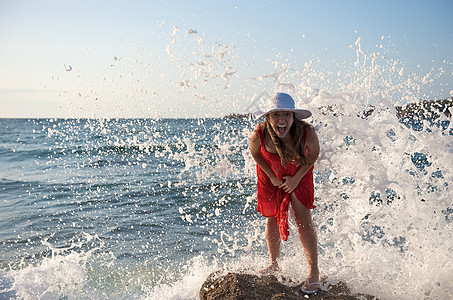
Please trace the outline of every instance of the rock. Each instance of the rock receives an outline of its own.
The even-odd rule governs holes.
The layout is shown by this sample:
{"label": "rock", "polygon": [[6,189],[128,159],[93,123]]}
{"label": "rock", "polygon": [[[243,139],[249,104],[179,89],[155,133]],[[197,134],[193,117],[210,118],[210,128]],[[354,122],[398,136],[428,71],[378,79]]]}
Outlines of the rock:
{"label": "rock", "polygon": [[225,119],[242,119],[247,118],[251,119],[252,115],[252,114],[248,113],[250,114],[242,114],[236,113],[232,113],[230,114],[229,114],[223,117]]}
{"label": "rock", "polygon": [[219,272],[209,275],[200,290],[200,300],[285,300],[308,299],[339,300],[378,299],[372,295],[358,294],[352,294],[347,286],[343,281],[336,284],[327,283],[327,279],[323,279],[322,286],[315,295],[304,295],[301,290],[301,285],[287,286],[279,282],[275,276],[271,275],[258,276],[249,274],[229,273],[225,275],[219,275]]}
{"label": "rock", "polygon": [[430,119],[436,119],[442,116],[451,117],[451,113],[453,108],[453,97],[442,100],[435,100],[437,101],[430,100],[426,100],[415,103],[410,103],[403,106],[396,106],[397,114],[398,118],[407,118]]}
{"label": "rock", "polygon": [[[445,116],[448,117],[452,117],[453,107],[453,97],[442,100],[424,100],[412,103],[405,104],[404,106],[395,106],[396,114],[398,118],[435,119]],[[342,113],[337,111],[337,105],[327,105],[318,107],[319,112],[324,115],[330,115],[337,116]],[[357,114],[359,117],[366,118],[370,116],[375,111],[376,107],[371,105],[363,109],[365,110]],[[236,119],[247,118],[251,119],[251,114],[237,114],[233,113],[223,117],[226,119]]]}

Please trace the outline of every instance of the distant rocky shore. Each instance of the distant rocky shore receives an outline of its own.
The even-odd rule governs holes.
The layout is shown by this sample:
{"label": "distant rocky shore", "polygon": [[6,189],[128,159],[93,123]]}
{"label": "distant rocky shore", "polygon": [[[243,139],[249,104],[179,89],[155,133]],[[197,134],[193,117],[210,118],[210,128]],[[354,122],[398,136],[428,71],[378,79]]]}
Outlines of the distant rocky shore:
{"label": "distant rocky shore", "polygon": [[378,300],[373,296],[365,294],[353,294],[344,282],[330,283],[324,278],[322,282],[321,287],[316,294],[308,296],[303,294],[301,290],[301,285],[294,285],[288,286],[279,282],[275,276],[270,275],[262,276],[258,276],[250,274],[234,273],[229,273],[225,275],[220,275],[213,272],[206,280],[201,287],[199,296],[201,300],[295,300],[299,299],[326,300]]}
{"label": "distant rocky shore", "polygon": [[241,114],[231,113],[233,114],[229,114],[223,117],[225,119],[236,119],[249,118],[253,115],[249,113],[250,114]]}
{"label": "distant rocky shore", "polygon": [[401,118],[410,118],[431,119],[435,119],[444,116],[451,117],[453,110],[453,97],[442,100],[427,100],[416,103],[407,104],[403,106],[396,106],[397,116]]}
{"label": "distant rocky shore", "polygon": [[[450,117],[452,116],[453,108],[453,97],[442,100],[425,100],[418,102],[408,104],[401,106],[395,106],[397,118],[399,118],[437,119],[443,116]],[[331,114],[336,115],[335,108],[331,106],[327,106],[318,108],[322,114]],[[230,119],[251,118],[251,114],[237,114],[233,113],[226,116],[223,118]],[[362,117],[368,117],[374,112],[375,108],[374,106],[371,106],[363,112]]]}

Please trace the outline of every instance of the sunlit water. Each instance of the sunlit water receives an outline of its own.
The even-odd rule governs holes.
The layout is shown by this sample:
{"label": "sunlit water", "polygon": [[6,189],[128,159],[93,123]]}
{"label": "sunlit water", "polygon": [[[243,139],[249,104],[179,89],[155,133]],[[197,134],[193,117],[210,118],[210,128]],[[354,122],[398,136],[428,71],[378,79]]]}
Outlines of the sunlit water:
{"label": "sunlit water", "polygon": [[[256,211],[256,183],[255,165],[248,150],[249,135],[258,123],[248,119],[113,119],[66,119],[0,120],[0,265],[0,298],[55,299],[197,299],[200,286],[209,274],[220,269],[253,272],[266,265],[268,259],[264,236],[264,220]],[[313,217],[318,231],[321,273],[331,282],[345,281],[353,291],[373,294],[382,299],[448,299],[453,297],[452,234],[453,130],[450,118],[445,117],[435,120],[399,120],[393,106],[396,90],[403,90],[413,97],[426,84],[427,78],[416,75],[402,80],[402,69],[392,64],[378,64],[376,55],[365,55],[358,39],[351,69],[342,69],[333,80],[308,62],[299,68],[276,63],[273,72],[251,79],[261,91],[287,91],[294,95],[299,105],[313,111],[312,123],[320,138],[321,154],[315,166],[315,206]],[[203,68],[204,77],[173,78],[185,91],[180,97],[186,97],[191,84],[209,96],[207,81],[223,79],[222,90],[230,87],[234,72],[227,67],[228,46],[224,52],[204,60],[222,66],[223,71],[198,64],[191,68]],[[293,282],[305,280],[307,267],[302,248],[292,225],[289,241],[282,245],[282,275]],[[244,105],[238,98],[232,100],[237,107],[259,107],[258,97],[248,99]],[[202,103],[212,108],[224,105],[205,97]],[[372,103],[375,111],[365,119],[362,114]],[[177,58],[178,53],[170,50],[169,55]]]}

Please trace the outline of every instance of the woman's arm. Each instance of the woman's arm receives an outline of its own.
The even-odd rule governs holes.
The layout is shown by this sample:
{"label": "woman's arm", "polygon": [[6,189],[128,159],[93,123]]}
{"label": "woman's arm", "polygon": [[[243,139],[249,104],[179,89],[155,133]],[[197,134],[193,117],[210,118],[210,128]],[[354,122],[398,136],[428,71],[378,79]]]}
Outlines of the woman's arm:
{"label": "woman's arm", "polygon": [[319,141],[316,133],[312,126],[308,127],[306,143],[305,147],[308,151],[308,154],[306,158],[307,165],[301,165],[300,167],[294,176],[284,176],[285,181],[281,187],[284,191],[288,193],[292,193],[296,188],[299,184],[300,181],[311,168],[314,164],[318,158],[320,149],[319,145]]}
{"label": "woman's arm", "polygon": [[281,187],[283,183],[274,173],[270,167],[262,157],[260,153],[261,144],[259,136],[259,133],[255,130],[252,134],[250,140],[250,150],[253,158],[260,168],[264,171],[271,181],[274,186]]}

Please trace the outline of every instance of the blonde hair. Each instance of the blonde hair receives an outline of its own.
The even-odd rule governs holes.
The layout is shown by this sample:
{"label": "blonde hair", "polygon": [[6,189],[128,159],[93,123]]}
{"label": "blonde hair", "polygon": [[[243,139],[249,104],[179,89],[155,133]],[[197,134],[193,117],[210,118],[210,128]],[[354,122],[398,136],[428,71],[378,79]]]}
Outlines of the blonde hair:
{"label": "blonde hair", "polygon": [[277,152],[281,159],[282,164],[285,168],[287,163],[295,163],[298,165],[308,165],[306,154],[305,156],[305,144],[303,139],[305,128],[308,128],[310,125],[304,121],[294,118],[294,121],[290,129],[290,134],[292,138],[290,145],[285,144],[282,139],[278,137],[269,122],[267,117],[265,123],[265,128],[264,132],[267,132],[276,148]]}

